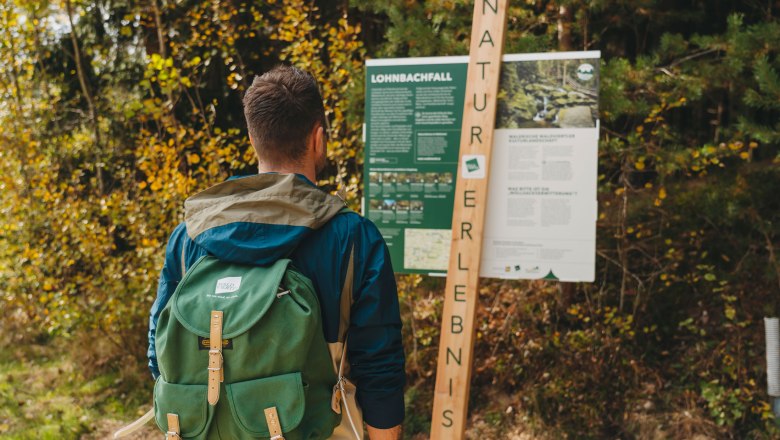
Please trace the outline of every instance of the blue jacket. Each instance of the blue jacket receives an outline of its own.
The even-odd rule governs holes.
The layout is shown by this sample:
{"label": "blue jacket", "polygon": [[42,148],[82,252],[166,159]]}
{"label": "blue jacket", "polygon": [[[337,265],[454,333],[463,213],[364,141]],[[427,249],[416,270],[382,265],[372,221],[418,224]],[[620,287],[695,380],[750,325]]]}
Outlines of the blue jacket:
{"label": "blue jacket", "polygon": [[343,201],[318,189],[304,176],[268,173],[228,180],[192,197],[185,202],[185,221],[176,227],[167,244],[165,262],[160,276],[157,297],[151,309],[149,325],[149,366],[155,378],[159,375],[155,350],[155,330],[160,313],[174,292],[186,269],[202,256],[210,254],[225,261],[248,264],[264,265],[285,257],[291,258],[294,265],[313,282],[321,305],[325,338],[329,343],[343,342],[344,335],[339,335],[341,294],[345,282],[350,255],[354,255],[353,290],[348,329],[347,358],[351,366],[349,377],[357,385],[357,397],[366,423],[377,428],[389,428],[402,423],[404,416],[403,387],[405,383],[404,354],[402,345],[400,312],[394,275],[386,245],[376,226],[370,221],[351,211],[345,211]]}

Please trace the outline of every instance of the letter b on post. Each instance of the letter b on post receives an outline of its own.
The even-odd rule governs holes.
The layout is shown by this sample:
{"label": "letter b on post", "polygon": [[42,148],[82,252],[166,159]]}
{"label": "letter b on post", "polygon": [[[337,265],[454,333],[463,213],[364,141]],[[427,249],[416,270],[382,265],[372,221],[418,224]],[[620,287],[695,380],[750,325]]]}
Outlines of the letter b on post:
{"label": "letter b on post", "polygon": [[462,317],[455,315],[453,315],[451,321],[451,333],[455,334],[459,334],[462,333],[463,329],[463,322]]}

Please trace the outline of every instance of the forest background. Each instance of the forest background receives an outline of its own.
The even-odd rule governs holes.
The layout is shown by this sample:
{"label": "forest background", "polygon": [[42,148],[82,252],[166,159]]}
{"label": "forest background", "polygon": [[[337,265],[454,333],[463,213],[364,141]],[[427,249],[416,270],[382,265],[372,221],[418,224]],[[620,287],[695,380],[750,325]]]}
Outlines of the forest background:
{"label": "forest background", "polygon": [[[341,193],[357,209],[361,194],[364,60],[368,58],[467,54],[473,3],[460,0],[271,0],[0,0],[0,367],[0,436],[11,438],[74,438],[96,436],[137,416],[149,406],[152,382],[145,361],[147,322],[168,235],[181,218],[184,198],[231,175],[252,173],[254,164],[239,100],[254,76],[283,61],[309,70],[320,80],[331,128],[328,177],[319,184]],[[765,391],[762,317],[778,314],[780,213],[780,2],[776,0],[519,0],[511,3],[505,53],[601,49],[601,76],[597,282],[588,285],[484,280],[478,319],[469,437],[495,438],[778,438]],[[406,438],[424,438],[429,428],[443,286],[442,279],[398,275],[408,362]]]}

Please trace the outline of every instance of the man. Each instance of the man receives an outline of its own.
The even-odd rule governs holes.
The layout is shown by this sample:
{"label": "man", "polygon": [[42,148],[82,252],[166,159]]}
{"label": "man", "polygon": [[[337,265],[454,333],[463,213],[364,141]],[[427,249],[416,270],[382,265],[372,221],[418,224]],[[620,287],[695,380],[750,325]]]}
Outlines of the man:
{"label": "man", "polygon": [[341,351],[346,344],[349,378],[357,387],[356,395],[371,440],[400,439],[404,415],[403,390],[405,379],[400,317],[396,286],[387,248],[377,228],[368,220],[351,211],[342,212],[343,202],[315,187],[314,182],[326,163],[326,123],[323,103],[316,81],[311,75],[294,67],[280,66],[255,79],[243,98],[250,141],[258,157],[258,175],[229,180],[210,189],[206,200],[205,192],[190,198],[185,204],[185,221],[175,229],[168,242],[156,300],[151,308],[148,355],[150,368],[155,378],[159,375],[155,350],[155,330],[159,316],[189,266],[207,253],[225,261],[264,266],[280,258],[291,258],[292,264],[312,281],[321,306],[325,338],[329,344],[335,368],[340,364]]}

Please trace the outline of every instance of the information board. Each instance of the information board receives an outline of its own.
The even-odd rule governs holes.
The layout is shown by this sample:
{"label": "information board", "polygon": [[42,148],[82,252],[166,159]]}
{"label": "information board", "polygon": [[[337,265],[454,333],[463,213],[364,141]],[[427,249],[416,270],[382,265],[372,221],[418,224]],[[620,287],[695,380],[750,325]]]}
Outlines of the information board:
{"label": "information board", "polygon": [[[563,281],[593,281],[595,276],[596,198],[597,175],[599,51],[504,55],[500,85],[480,276],[514,279],[557,279]],[[396,273],[442,273],[447,270],[451,235],[451,222],[468,56],[369,60],[366,65],[365,185],[364,214],[378,225],[388,246]],[[464,162],[464,174],[485,172],[476,159]]]}
{"label": "information board", "polygon": [[365,126],[366,154],[364,163],[365,183],[364,214],[378,226],[388,246],[395,272],[427,273],[446,270],[451,236],[450,230],[466,80],[467,57],[438,57],[428,58],[368,60],[366,71],[366,105]]}

